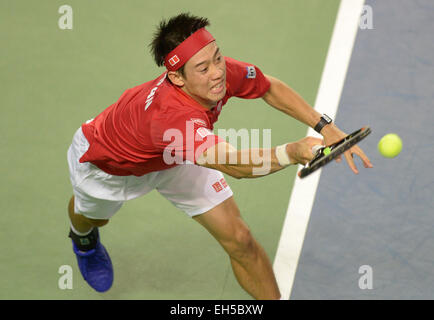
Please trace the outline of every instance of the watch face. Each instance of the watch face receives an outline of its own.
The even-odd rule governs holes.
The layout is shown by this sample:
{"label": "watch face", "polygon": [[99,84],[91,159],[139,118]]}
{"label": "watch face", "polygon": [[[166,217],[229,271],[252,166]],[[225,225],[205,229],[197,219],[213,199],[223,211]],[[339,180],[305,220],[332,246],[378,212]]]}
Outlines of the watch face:
{"label": "watch face", "polygon": [[328,115],[324,114],[322,115],[324,116],[322,116],[324,120],[326,120],[327,123],[331,123],[332,121],[332,120]]}

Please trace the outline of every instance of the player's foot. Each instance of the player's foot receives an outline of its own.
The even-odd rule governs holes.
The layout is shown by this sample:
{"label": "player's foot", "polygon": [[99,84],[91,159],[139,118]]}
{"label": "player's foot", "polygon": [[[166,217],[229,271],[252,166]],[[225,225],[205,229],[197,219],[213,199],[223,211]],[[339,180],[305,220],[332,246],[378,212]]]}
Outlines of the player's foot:
{"label": "player's foot", "polygon": [[74,241],[72,241],[73,245],[73,250],[76,255],[79,268],[83,277],[93,289],[99,292],[105,292],[111,288],[113,281],[113,269],[110,257],[107,251],[100,241],[98,230],[96,227],[97,240],[95,248],[85,251],[79,249]]}

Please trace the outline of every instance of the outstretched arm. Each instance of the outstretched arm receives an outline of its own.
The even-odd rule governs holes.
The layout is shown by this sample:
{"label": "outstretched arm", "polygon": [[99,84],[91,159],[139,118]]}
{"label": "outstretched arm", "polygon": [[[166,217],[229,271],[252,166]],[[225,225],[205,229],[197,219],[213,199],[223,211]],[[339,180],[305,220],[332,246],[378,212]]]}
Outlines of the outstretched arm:
{"label": "outstretched arm", "polygon": [[[312,128],[320,121],[321,115],[313,108],[296,92],[286,84],[278,79],[268,75],[265,75],[272,85],[270,87],[263,97],[264,101],[271,106],[298,120]],[[342,131],[333,123],[323,126],[323,128],[320,132],[324,138],[325,144],[329,145],[341,139],[347,135]],[[348,164],[352,171],[357,174],[358,171],[354,163],[352,154],[358,155],[362,160],[365,167],[372,167],[370,160],[358,146],[354,146],[344,154]]]}
{"label": "outstretched arm", "polygon": [[[197,164],[206,167],[218,170],[231,176],[238,179],[245,178],[254,178],[264,176],[278,171],[290,164],[305,164],[313,158],[312,149],[313,145],[319,145],[323,144],[323,140],[313,137],[306,137],[296,142],[288,143],[279,147],[268,149],[248,149],[238,150],[230,144],[226,142],[221,142],[209,148],[197,158]],[[282,157],[289,162],[283,165]],[[276,148],[280,149],[276,154]]]}

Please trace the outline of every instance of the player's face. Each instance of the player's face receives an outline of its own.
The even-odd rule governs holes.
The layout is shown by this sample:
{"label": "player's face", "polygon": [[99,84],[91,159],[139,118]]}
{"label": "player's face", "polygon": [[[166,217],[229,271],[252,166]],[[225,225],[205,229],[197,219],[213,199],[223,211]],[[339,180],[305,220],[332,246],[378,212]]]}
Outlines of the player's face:
{"label": "player's face", "polygon": [[199,51],[185,64],[184,71],[185,77],[183,77],[184,86],[182,88],[184,91],[204,106],[210,108],[214,107],[225,95],[226,91],[226,66],[225,61],[215,41],[213,41]]}

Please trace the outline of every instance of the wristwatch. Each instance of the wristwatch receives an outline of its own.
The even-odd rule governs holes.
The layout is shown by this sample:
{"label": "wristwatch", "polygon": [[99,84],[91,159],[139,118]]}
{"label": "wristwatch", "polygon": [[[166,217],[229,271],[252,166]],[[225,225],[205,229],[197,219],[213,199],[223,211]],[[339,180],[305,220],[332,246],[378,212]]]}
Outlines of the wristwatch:
{"label": "wristwatch", "polygon": [[320,120],[314,128],[315,131],[319,133],[320,133],[321,129],[328,124],[332,123],[332,119],[328,116],[329,115],[323,114]]}

